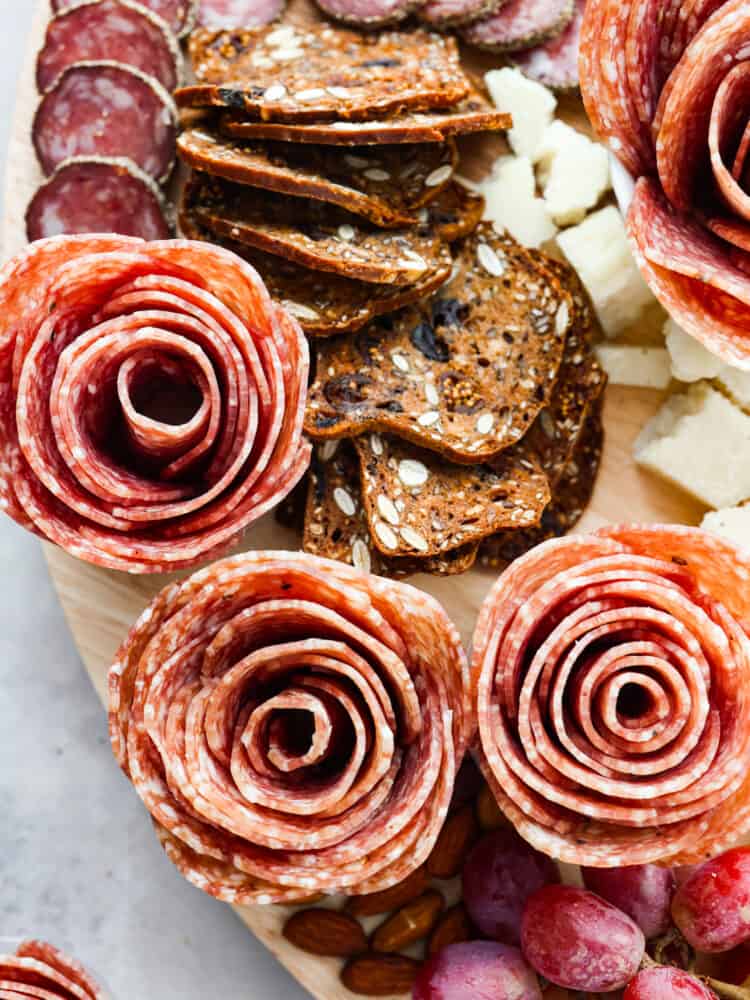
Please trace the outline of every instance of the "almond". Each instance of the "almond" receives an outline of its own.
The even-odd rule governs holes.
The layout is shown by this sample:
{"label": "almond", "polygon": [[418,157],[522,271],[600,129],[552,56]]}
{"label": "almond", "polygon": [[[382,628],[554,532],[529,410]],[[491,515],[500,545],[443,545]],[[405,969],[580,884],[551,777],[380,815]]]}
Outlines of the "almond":
{"label": "almond", "polygon": [[473,929],[470,920],[463,904],[459,903],[449,909],[440,917],[428,939],[427,948],[427,955],[431,956],[449,945],[471,940],[473,933]]}
{"label": "almond", "polygon": [[283,936],[299,949],[318,956],[347,957],[365,951],[367,947],[366,935],[359,922],[347,913],[324,908],[311,908],[294,913],[287,921],[283,929]]}
{"label": "almond", "polygon": [[497,803],[489,786],[485,784],[479,794],[477,801],[477,816],[480,826],[483,831],[492,831],[500,828],[505,825],[507,822]]}
{"label": "almond", "polygon": [[407,904],[384,921],[374,932],[371,939],[372,949],[377,952],[398,952],[429,935],[444,907],[444,900],[442,894],[436,890],[429,890],[417,899]]}
{"label": "almond", "polygon": [[428,879],[425,867],[421,866],[404,880],[393,887],[368,895],[350,897],[346,905],[346,910],[354,916],[371,916],[390,912],[397,909],[410,902],[422,894],[428,888]]}
{"label": "almond", "polygon": [[372,996],[388,996],[410,992],[421,963],[413,959],[402,955],[366,954],[348,961],[341,973],[341,981],[350,991],[356,994]]}
{"label": "almond", "polygon": [[472,805],[467,804],[448,817],[440,833],[426,866],[428,874],[439,879],[449,879],[458,875],[462,868],[466,855],[478,832],[478,826]]}

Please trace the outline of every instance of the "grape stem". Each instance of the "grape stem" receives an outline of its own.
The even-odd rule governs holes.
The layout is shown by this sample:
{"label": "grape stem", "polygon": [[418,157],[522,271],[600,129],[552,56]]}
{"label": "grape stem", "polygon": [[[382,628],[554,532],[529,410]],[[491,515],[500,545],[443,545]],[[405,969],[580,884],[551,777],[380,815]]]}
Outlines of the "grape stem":
{"label": "grape stem", "polygon": [[[707,976],[700,975],[699,973],[692,972],[690,973],[702,982],[714,992],[719,998],[719,1000],[750,1000],[750,988],[725,983]],[[663,963],[652,960],[649,955],[644,955],[641,965],[641,969],[659,967],[664,967]]]}

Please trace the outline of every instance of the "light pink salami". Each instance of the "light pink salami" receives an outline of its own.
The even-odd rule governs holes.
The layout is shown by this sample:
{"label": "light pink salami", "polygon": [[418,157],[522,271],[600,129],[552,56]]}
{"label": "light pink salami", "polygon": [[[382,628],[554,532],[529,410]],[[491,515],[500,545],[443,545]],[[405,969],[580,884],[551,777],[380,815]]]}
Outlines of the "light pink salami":
{"label": "light pink salami", "polygon": [[67,68],[41,100],[33,122],[32,135],[37,156],[44,172],[48,174],[70,157],[127,157],[157,181],[166,181],[174,165],[177,127],[177,112],[171,97],[158,82],[136,70],[111,62],[85,62]]}
{"label": "light pink salami", "polygon": [[562,91],[576,89],[579,84],[579,75],[578,66],[581,29],[586,0],[577,0],[573,18],[562,34],[548,42],[516,55],[514,61],[524,74],[548,87]]}
{"label": "light pink salami", "polygon": [[315,0],[321,11],[333,19],[352,26],[372,29],[398,23],[403,20],[421,5],[424,0]]}
{"label": "light pink salami", "polygon": [[573,18],[574,10],[574,0],[508,0],[494,14],[465,28],[462,33],[466,41],[481,48],[499,52],[509,52],[525,50],[546,42],[560,35]]}
{"label": "light pink salami", "polygon": [[441,28],[464,26],[484,19],[496,13],[509,0],[428,0],[425,4],[419,8],[418,15],[423,22]]}
{"label": "light pink salami", "polygon": [[447,813],[457,769],[472,733],[467,663],[456,630],[434,598],[406,585],[384,580],[332,561],[297,553],[253,552],[222,561],[163,591],[141,617],[120,650],[109,675],[110,732],[115,755],[149,811],[167,855],[193,884],[228,903],[281,903],[317,891],[353,893],[372,892],[399,883],[427,858]]}
{"label": "light pink salami", "polygon": [[22,942],[12,954],[0,955],[0,996],[9,1000],[26,1000],[33,997],[42,1000],[105,1000],[105,991],[81,964],[48,943],[36,940]]}
{"label": "light pink salami", "polygon": [[213,29],[252,27],[259,27],[270,23],[280,17],[286,5],[286,0],[200,0],[199,23],[203,26]]}
{"label": "light pink salami", "polygon": [[[162,19],[172,32],[181,37],[188,34],[193,28],[196,22],[198,7],[200,0],[137,0],[140,4]],[[55,12],[66,10],[77,4],[80,0],[52,0],[52,7]]]}
{"label": "light pink salami", "polygon": [[51,87],[64,69],[78,62],[108,60],[133,67],[156,79],[171,93],[180,82],[182,59],[176,38],[163,21],[141,5],[130,0],[84,0],[76,6],[53,17],[48,26],[44,44],[37,59],[36,77],[38,89],[43,92]]}
{"label": "light pink salami", "polygon": [[695,863],[724,849],[750,829],[750,639],[746,631],[750,626],[750,560],[737,546],[698,529],[635,525],[606,528],[594,534],[547,542],[515,562],[498,581],[481,610],[474,638],[473,668],[482,767],[504,813],[533,845],[560,860],[595,867],[615,867],[655,861],[683,864]]}
{"label": "light pink salami", "polygon": [[308,466],[310,451],[301,433],[307,385],[308,348],[297,322],[272,301],[255,270],[231,253],[209,244],[180,241],[145,242],[123,236],[63,236],[37,242],[5,265],[0,282],[0,506],[18,522],[84,560],[113,569],[146,574],[193,566],[228,550],[257,518],[271,509],[291,491]]}

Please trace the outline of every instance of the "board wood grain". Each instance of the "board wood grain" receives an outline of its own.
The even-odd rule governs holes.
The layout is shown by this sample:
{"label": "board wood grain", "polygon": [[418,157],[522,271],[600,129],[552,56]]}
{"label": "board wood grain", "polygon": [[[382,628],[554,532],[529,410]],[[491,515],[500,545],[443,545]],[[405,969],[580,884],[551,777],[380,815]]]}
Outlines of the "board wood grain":
{"label": "board wood grain", "polygon": [[[643,424],[661,403],[662,393],[611,386],[607,391],[604,414],[606,439],[603,461],[592,503],[577,530],[590,530],[605,523],[627,521],[698,523],[704,511],[691,498],[640,471],[632,460],[632,444]],[[120,642],[149,599],[168,581],[166,577],[140,577],[99,569],[78,561],[53,546],[44,545],[48,566],[82,660],[103,703],[106,699],[106,673]],[[26,207],[42,177],[30,140],[31,123],[38,99],[34,82],[34,64],[50,12],[48,0],[43,0],[37,10],[24,72],[19,82],[14,124],[8,151],[3,234],[3,248],[6,259],[26,244],[24,217]],[[281,907],[235,907],[237,915],[313,996],[327,1000],[349,1000],[354,996],[339,983],[339,962],[310,957],[289,945],[280,934],[288,909]],[[469,644],[478,608],[494,579],[494,572],[476,569],[463,576],[444,579],[417,577],[412,582],[439,598],[460,629],[465,643]],[[503,147],[498,138],[473,139],[463,144],[461,173],[478,179]],[[267,517],[249,533],[246,548],[297,549],[298,539]],[[585,121],[580,103],[568,98],[561,106],[561,116],[583,128]],[[295,0],[289,13],[293,20],[303,23],[315,16],[306,0]],[[490,56],[467,55],[470,68],[482,72],[497,62]],[[234,995],[254,996],[251,984]]]}

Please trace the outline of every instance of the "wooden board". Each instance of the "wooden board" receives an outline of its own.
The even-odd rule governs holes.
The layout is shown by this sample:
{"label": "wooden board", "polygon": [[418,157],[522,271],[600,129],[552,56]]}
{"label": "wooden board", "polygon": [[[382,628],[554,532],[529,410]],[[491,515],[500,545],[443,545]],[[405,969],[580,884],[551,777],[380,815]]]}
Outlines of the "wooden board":
{"label": "wooden board", "polygon": [[[578,530],[587,531],[608,522],[633,521],[698,523],[704,511],[693,500],[637,469],[632,458],[632,443],[646,420],[655,412],[663,396],[658,392],[609,387],[605,403],[606,447],[593,501]],[[150,598],[168,581],[166,577],[133,577],[84,564],[50,545],[45,545],[46,561],[85,666],[101,698],[105,701],[106,674],[116,649],[128,629]],[[7,166],[3,249],[7,258],[26,244],[24,220],[25,207],[42,178],[30,141],[30,124],[37,101],[33,66],[49,15],[48,0],[43,0],[38,10],[29,45],[29,58],[20,82]],[[287,944],[279,933],[287,911],[281,907],[236,907],[237,914],[313,996],[329,1000],[343,1000],[354,997],[338,980],[339,963],[310,957]],[[493,572],[476,569],[463,576],[444,579],[419,577],[411,581],[437,597],[457,624],[468,648],[479,605],[494,580]],[[247,548],[296,548],[299,540],[267,518],[252,531],[247,541]],[[478,178],[497,152],[498,140],[467,141],[461,165],[461,172]],[[563,109],[564,117],[581,125],[584,114],[577,102],[569,101]],[[296,0],[293,18],[303,21],[311,16],[305,0]],[[473,69],[484,70],[493,64],[491,57],[473,57]],[[254,996],[251,984],[245,996]]]}

